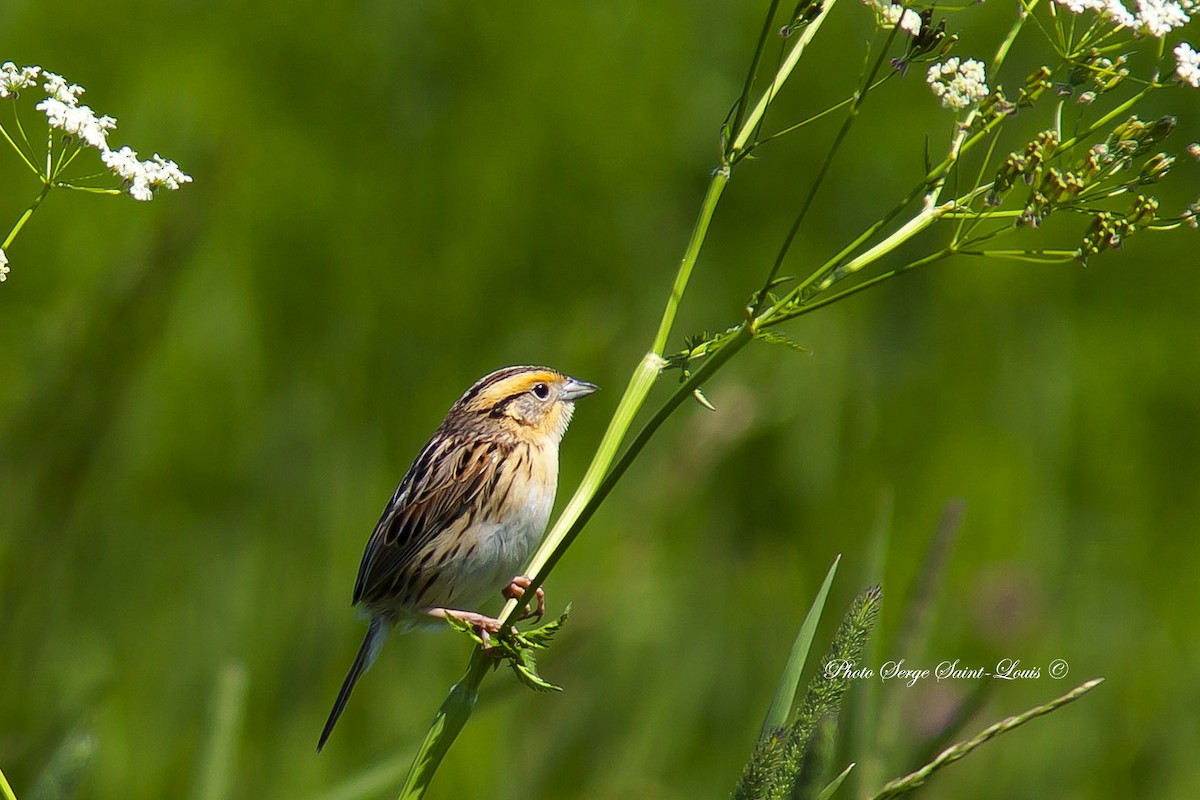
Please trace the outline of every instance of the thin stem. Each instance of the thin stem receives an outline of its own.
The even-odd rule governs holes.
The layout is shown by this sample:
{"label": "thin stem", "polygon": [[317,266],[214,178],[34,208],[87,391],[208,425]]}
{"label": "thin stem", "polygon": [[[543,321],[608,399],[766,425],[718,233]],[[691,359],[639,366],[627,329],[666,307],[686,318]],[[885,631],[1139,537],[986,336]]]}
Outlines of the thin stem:
{"label": "thin stem", "polygon": [[[35,154],[32,144],[31,144],[21,121],[20,116],[17,112],[16,106],[14,103],[13,110],[14,123],[21,138],[24,144],[31,164]],[[37,172],[36,167],[34,172]]]}
{"label": "thin stem", "polygon": [[750,64],[741,94],[738,100],[730,129],[734,131],[740,131],[746,112],[746,106],[749,100],[765,48],[772,29],[778,6],[778,0],[772,0],[764,20],[763,27]]}
{"label": "thin stem", "polygon": [[1057,152],[1062,152],[1076,145],[1096,132],[1118,117],[1123,115],[1131,109],[1152,91],[1153,86],[1146,86],[1126,101],[1119,105],[1090,125],[1083,131],[1061,142],[1057,148]]}
{"label": "thin stem", "polygon": [[1039,0],[1031,0],[1028,4],[1022,3],[1023,12],[1018,14],[1017,18],[998,48],[989,68],[992,74],[998,74],[1005,60],[1010,49],[1027,19],[1032,16]]}
{"label": "thin stem", "polygon": [[[856,96],[851,96],[824,110],[813,115],[802,121],[789,126],[765,137],[758,139],[747,147],[747,154],[761,146],[798,130],[856,101]],[[892,71],[868,87],[868,91],[872,91],[895,77],[899,73]]]}
{"label": "thin stem", "polygon": [[846,299],[851,296],[919,267],[935,263],[954,254],[953,250],[946,248],[865,280],[839,292],[823,296],[819,299],[808,302],[792,311],[776,314],[768,319],[762,319],[760,326],[764,328],[773,326],[812,312],[818,309]]}
{"label": "thin stem", "polygon": [[1053,250],[991,249],[989,250],[958,250],[957,254],[967,256],[977,256],[1001,258],[1032,263],[1067,263],[1076,261],[1079,257],[1076,250]]}
{"label": "thin stem", "polygon": [[752,134],[765,113],[767,107],[783,87],[808,45],[814,37],[836,4],[837,0],[827,0],[818,16],[803,29],[795,44],[778,70],[775,77],[754,108],[747,116],[741,129],[737,131],[733,142],[727,151],[730,161],[735,162],[745,155],[745,150]]}
{"label": "thin stem", "polygon": [[767,299],[768,292],[780,269],[835,158],[851,127],[856,120],[867,95],[897,33],[900,26],[896,26],[891,31],[869,73],[865,76],[860,87],[854,94],[849,112],[824,158],[797,215],[757,296],[752,313],[757,316]]}
{"label": "thin stem", "polygon": [[24,152],[11,137],[3,125],[0,125],[0,134],[12,147],[20,157],[23,163],[36,175],[40,174],[37,168],[27,156]]}
{"label": "thin stem", "polygon": [[52,188],[52,184],[46,182],[39,193],[17,221],[5,239],[0,245],[0,250],[7,250],[28,221]]}

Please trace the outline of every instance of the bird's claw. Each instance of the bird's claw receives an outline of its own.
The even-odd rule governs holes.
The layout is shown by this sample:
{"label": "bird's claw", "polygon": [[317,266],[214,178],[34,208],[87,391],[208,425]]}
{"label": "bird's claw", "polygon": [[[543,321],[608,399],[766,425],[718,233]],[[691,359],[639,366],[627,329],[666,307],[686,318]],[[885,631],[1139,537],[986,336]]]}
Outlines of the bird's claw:
{"label": "bird's claw", "polygon": [[[506,599],[515,600],[520,600],[525,594],[532,581],[529,576],[518,576],[513,578],[509,585],[501,593]],[[540,621],[545,614],[546,608],[544,590],[539,586],[536,591],[536,610],[531,610],[527,605],[519,619],[524,620],[532,617]]]}

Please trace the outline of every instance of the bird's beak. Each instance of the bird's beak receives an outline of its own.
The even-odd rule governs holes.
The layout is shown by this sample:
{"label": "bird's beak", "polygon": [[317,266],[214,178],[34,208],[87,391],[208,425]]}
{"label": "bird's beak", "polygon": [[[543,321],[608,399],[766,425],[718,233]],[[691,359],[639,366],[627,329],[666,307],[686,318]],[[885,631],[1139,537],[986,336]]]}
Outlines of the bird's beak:
{"label": "bird's beak", "polygon": [[568,377],[564,383],[560,396],[561,400],[573,401],[594,393],[600,388],[597,385],[577,379]]}

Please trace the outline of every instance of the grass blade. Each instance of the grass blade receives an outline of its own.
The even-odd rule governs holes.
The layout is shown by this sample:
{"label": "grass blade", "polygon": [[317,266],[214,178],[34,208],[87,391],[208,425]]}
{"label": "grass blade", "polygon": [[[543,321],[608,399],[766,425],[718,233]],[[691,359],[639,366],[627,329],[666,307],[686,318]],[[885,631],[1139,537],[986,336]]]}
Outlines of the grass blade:
{"label": "grass blade", "polygon": [[854,769],[856,763],[852,762],[823,789],[818,796],[816,800],[829,800],[835,794],[851,771]]}
{"label": "grass blade", "polygon": [[760,741],[785,724],[790,713],[809,650],[840,560],[840,553],[835,559],[800,629],[777,687],[760,732]]}

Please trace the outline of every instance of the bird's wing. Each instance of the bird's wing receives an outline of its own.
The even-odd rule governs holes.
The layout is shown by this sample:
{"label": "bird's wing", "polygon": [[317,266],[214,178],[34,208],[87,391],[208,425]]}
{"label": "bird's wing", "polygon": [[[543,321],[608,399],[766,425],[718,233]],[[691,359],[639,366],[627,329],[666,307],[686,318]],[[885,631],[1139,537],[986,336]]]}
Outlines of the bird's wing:
{"label": "bird's wing", "polygon": [[495,465],[506,456],[507,447],[501,442],[482,440],[468,433],[452,434],[443,431],[428,443],[409,469],[384,511],[366,546],[354,590],[353,604],[387,599],[413,559],[436,535],[469,511],[498,475]]}

